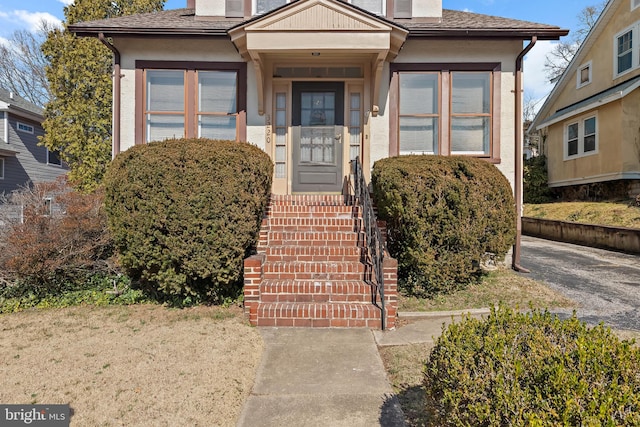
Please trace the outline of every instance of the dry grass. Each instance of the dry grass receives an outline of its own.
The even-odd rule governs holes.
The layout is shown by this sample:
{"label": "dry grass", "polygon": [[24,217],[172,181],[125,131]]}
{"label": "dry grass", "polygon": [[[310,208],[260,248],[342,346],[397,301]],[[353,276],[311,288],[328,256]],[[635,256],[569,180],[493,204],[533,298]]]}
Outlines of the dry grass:
{"label": "dry grass", "polygon": [[41,310],[2,315],[2,333],[0,337],[0,373],[3,385],[0,391],[0,402],[7,404],[46,404],[69,403],[73,412],[70,425],[81,426],[212,426],[235,426],[243,404],[251,389],[263,348],[262,340],[256,329],[249,327],[238,308],[229,309],[202,307],[180,310],[148,305],[137,306],[82,307],[54,310]]}
{"label": "dry grass", "polygon": [[512,308],[529,308],[562,307],[566,308],[575,306],[574,302],[538,282],[519,275],[510,269],[503,268],[490,273],[481,283],[475,284],[449,295],[440,295],[430,299],[421,299],[399,295],[399,311],[440,311],[459,310],[490,307],[502,302]]}
{"label": "dry grass", "polygon": [[636,228],[640,228],[640,208],[633,203],[628,201],[623,201],[619,202],[563,202],[543,204],[526,204],[524,208],[524,215],[529,217],[585,223],[603,225]]}

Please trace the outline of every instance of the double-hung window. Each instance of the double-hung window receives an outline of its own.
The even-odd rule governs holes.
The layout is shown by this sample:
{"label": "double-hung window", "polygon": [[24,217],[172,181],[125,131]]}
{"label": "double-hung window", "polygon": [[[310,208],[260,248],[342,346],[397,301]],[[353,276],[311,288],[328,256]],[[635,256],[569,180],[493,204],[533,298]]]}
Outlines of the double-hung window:
{"label": "double-hung window", "polygon": [[[488,158],[499,163],[499,133],[495,129],[499,128],[499,103],[495,98],[499,95],[500,69],[499,64],[481,63],[483,64],[457,64],[455,68],[449,64],[392,64],[392,78],[391,93],[392,97],[397,96],[397,113],[391,114],[391,155],[400,154],[415,154],[468,155]],[[442,70],[449,65],[453,70]]]}
{"label": "double-hung window", "polygon": [[598,148],[597,125],[597,116],[590,116],[588,117],[583,117],[566,125],[565,130],[565,159],[569,159],[597,153]]}
{"label": "double-hung window", "polygon": [[640,67],[640,20],[615,35],[613,42],[613,56],[614,78],[618,77],[630,71]]}
{"label": "double-hung window", "polygon": [[246,110],[246,66],[242,64],[217,64],[203,63],[147,63],[140,61],[136,64],[138,84],[144,88],[141,97],[144,102],[138,102],[138,122],[143,131],[136,135],[137,143],[184,137],[190,138],[197,137],[231,140],[243,140],[246,132],[244,115]]}
{"label": "double-hung window", "polygon": [[400,154],[410,154],[414,153],[427,154],[437,154],[439,137],[439,89],[440,81],[438,73],[428,73],[408,72],[399,74],[399,83],[400,87],[399,94],[400,101],[399,114],[399,128]]}
{"label": "double-hung window", "polygon": [[453,72],[451,88],[451,154],[489,155],[491,131],[491,84],[489,72]]}

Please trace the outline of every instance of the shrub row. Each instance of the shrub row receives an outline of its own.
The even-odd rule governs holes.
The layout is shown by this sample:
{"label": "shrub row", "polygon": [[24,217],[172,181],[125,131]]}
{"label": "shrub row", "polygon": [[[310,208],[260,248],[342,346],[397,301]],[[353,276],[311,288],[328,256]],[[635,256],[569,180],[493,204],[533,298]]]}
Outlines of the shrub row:
{"label": "shrub row", "polygon": [[444,329],[435,346],[425,367],[425,379],[428,407],[435,417],[434,425],[451,426],[541,426],[558,425],[571,426],[640,425],[640,350],[629,342],[620,340],[602,325],[591,329],[574,317],[563,321],[547,312],[535,311],[525,314],[501,307],[492,311],[486,320],[467,318]]}
{"label": "shrub row", "polygon": [[387,222],[388,244],[391,253],[398,261],[399,286],[411,294],[421,297],[457,290],[474,281],[480,271],[480,264],[490,258],[503,259],[515,239],[515,209],[511,186],[502,173],[493,165],[479,159],[457,156],[401,156],[377,161],[372,172],[372,182],[374,198],[380,218]]}
{"label": "shrub row", "polygon": [[[10,196],[2,206],[3,218],[0,218],[0,270],[6,285],[13,289],[3,289],[15,296],[19,293],[31,293],[34,298],[84,286],[85,281],[95,274],[106,276],[115,273],[111,259],[114,248],[107,226],[106,216],[103,209],[103,194],[100,190],[90,194],[79,193],[70,188],[64,178],[53,182],[38,183],[24,188]],[[8,214],[14,208],[14,216]]]}
{"label": "shrub row", "polygon": [[105,203],[111,231],[119,253],[121,263],[128,274],[148,291],[195,301],[217,302],[238,295],[241,288],[242,261],[256,241],[262,216],[270,194],[273,165],[267,154],[255,146],[245,143],[200,139],[181,139],[157,142],[136,146],[118,155],[111,164],[105,177],[106,197]]}

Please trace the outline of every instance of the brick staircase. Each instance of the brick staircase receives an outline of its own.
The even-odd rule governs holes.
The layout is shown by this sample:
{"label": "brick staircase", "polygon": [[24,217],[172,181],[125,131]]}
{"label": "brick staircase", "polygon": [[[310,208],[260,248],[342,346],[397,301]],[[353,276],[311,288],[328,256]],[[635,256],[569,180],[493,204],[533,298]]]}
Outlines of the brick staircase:
{"label": "brick staircase", "polygon": [[[269,207],[261,228],[257,254],[244,260],[244,296],[245,312],[252,325],[261,326],[327,327],[358,327],[381,328],[381,310],[375,286],[370,283],[371,268],[363,263],[365,239],[360,216],[360,207],[352,203],[352,199],[337,195],[272,195]],[[389,257],[385,257],[384,265],[386,328],[394,328],[397,309],[397,262]]]}

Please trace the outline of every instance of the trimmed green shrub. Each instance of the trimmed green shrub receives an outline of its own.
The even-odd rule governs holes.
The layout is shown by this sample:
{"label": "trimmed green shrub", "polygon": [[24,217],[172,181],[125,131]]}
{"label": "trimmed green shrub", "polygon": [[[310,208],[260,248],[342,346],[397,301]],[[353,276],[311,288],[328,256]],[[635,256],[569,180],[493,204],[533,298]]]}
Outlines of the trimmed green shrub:
{"label": "trimmed green shrub", "polygon": [[265,152],[248,143],[201,139],[176,139],[136,146],[118,155],[111,164],[105,177],[106,197],[105,203],[111,231],[119,253],[121,263],[131,277],[140,283],[143,289],[152,292],[158,291],[157,297],[170,299],[183,298],[183,302],[209,302],[218,303],[228,298],[237,296],[240,290],[243,260],[255,244],[261,221],[271,189],[273,165]]}
{"label": "trimmed green shrub", "polygon": [[510,184],[495,166],[479,159],[459,156],[426,156],[403,156],[384,159],[375,163],[372,175],[374,199],[378,209],[379,217],[387,222],[389,252],[398,260],[399,287],[411,295],[426,297],[461,289],[476,279],[481,271],[481,263],[493,258],[502,260],[515,240],[515,205]]}
{"label": "trimmed green shrub", "polygon": [[485,321],[468,317],[444,329],[425,366],[425,383],[427,395],[427,408],[435,418],[434,425],[449,426],[597,426],[640,425],[640,350],[630,342],[620,340],[602,325],[590,329],[574,316],[564,321],[546,311],[535,311],[525,314],[501,307],[493,310]]}
{"label": "trimmed green shrub", "polygon": [[541,156],[533,157],[524,161],[523,174],[523,198],[525,203],[545,203],[553,200],[553,192],[548,185],[547,165],[546,156],[542,155]]}

